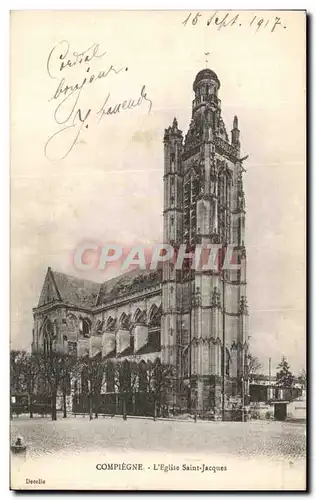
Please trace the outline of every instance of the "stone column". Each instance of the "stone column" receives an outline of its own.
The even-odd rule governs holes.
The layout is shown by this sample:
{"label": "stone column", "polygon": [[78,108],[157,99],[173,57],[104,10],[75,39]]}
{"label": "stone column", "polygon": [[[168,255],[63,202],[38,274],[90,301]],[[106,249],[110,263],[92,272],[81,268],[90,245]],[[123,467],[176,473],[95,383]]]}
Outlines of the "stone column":
{"label": "stone column", "polygon": [[130,334],[129,330],[125,329],[119,329],[117,333],[117,353],[119,354],[121,353],[130,346]]}
{"label": "stone column", "polygon": [[80,338],[78,341],[78,356],[81,357],[86,355],[89,354],[89,347],[90,339],[88,338]]}
{"label": "stone column", "polygon": [[134,348],[136,354],[147,342],[148,340],[148,326],[144,324],[136,324],[134,327]]}
{"label": "stone column", "polygon": [[102,342],[102,357],[104,357],[115,350],[115,341],[116,335],[114,331],[107,331],[103,333]]}
{"label": "stone column", "polygon": [[89,345],[89,356],[92,357],[93,357],[102,351],[102,336],[100,335],[91,335]]}

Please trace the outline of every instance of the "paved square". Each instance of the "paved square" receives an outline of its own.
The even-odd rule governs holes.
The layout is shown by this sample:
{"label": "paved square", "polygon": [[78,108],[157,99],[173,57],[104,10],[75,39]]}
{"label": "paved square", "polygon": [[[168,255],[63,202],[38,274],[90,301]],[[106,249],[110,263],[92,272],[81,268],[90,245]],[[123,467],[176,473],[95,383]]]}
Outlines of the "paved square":
{"label": "paved square", "polygon": [[140,450],[186,452],[190,451],[250,457],[259,456],[264,456],[277,459],[281,458],[298,459],[304,457],[306,450],[305,427],[304,423],[277,422],[273,421],[231,422],[184,422],[129,418],[125,421],[120,417],[108,418],[99,418],[95,420],[89,421],[88,417],[81,417],[62,419],[53,422],[47,418],[38,418],[30,419],[25,416],[13,419],[11,429],[12,434],[11,441],[18,435],[22,435],[26,442],[30,455],[50,454],[61,451],[75,452],[81,450],[125,449]]}
{"label": "paved square", "polygon": [[[80,417],[63,419],[53,422],[49,419],[20,417],[12,421],[11,432],[11,441],[22,434],[27,446],[26,457],[12,456],[12,486],[18,488],[33,488],[26,482],[31,479],[46,482],[38,485],[37,489],[91,489],[102,490],[113,489],[226,490],[305,489],[305,426],[301,423],[284,423],[271,421],[235,422],[184,422],[129,418],[125,421],[119,417],[91,420]],[[127,464],[140,466],[139,472],[121,469]],[[114,465],[120,469],[113,470]]]}

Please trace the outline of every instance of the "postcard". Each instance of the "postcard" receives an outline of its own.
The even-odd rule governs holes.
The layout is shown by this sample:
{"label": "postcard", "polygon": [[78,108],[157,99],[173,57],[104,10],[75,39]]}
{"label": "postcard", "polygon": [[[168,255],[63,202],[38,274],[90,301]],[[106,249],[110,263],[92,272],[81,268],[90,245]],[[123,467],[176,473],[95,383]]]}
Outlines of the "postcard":
{"label": "postcard", "polygon": [[306,272],[305,268],[306,154],[306,11],[114,11],[55,11],[12,11],[10,63],[11,193],[10,475],[10,488],[16,490],[305,491],[306,487]]}

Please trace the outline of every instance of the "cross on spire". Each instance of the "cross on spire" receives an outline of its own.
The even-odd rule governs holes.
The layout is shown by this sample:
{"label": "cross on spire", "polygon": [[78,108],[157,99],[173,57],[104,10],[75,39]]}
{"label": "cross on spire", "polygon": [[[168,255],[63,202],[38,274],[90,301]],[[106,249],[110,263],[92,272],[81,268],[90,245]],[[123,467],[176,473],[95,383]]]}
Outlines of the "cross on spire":
{"label": "cross on spire", "polygon": [[205,52],[204,55],[206,56],[205,60],[206,68],[208,67],[207,64],[208,66],[208,61],[207,56],[211,55],[210,54],[209,52]]}

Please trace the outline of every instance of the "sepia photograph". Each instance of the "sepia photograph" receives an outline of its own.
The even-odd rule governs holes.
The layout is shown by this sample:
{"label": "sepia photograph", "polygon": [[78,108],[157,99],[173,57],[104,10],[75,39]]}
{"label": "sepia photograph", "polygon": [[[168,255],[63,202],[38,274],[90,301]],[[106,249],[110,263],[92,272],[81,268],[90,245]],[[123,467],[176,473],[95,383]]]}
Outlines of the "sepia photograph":
{"label": "sepia photograph", "polygon": [[10,488],[14,490],[279,491],[305,491],[307,486],[306,243],[306,11],[299,11],[78,10],[32,11],[14,10],[10,20],[10,194],[11,198],[10,295]]}

